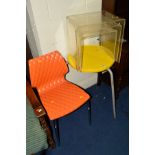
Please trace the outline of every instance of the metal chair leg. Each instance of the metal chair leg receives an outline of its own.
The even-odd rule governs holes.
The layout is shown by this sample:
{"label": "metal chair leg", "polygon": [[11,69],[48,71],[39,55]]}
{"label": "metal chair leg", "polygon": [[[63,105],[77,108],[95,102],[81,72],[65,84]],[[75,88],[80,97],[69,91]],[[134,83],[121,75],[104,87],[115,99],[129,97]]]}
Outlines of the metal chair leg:
{"label": "metal chair leg", "polygon": [[59,120],[57,119],[53,121],[54,125],[54,127],[55,131],[58,144],[59,147],[60,145],[60,139],[59,126]]}
{"label": "metal chair leg", "polygon": [[111,85],[112,95],[112,100],[113,112],[114,120],[116,118],[116,114],[115,103],[115,95],[114,84],[113,71],[112,73],[111,69],[106,70],[109,72],[111,81]]}
{"label": "metal chair leg", "polygon": [[89,124],[90,126],[92,124],[91,113],[91,101],[89,99],[88,104],[88,112]]}

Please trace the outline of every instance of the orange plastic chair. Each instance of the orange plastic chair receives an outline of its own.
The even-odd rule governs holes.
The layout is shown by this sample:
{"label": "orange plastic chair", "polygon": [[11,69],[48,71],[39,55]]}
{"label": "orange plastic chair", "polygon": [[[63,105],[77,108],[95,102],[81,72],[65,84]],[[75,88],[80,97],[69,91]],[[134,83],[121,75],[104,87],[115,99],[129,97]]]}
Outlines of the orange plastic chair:
{"label": "orange plastic chair", "polygon": [[[29,65],[31,84],[33,88],[36,88],[39,95],[41,101],[47,113],[50,120],[53,120],[57,138],[58,142],[58,146],[60,144],[59,127],[58,119],[74,111],[84,104],[86,101],[90,99],[90,97],[86,92],[76,85],[66,80],[65,77],[68,71],[68,68],[66,63],[64,59],[58,51],[55,51],[29,60]],[[91,104],[89,101],[88,103],[89,121],[91,125]]]}

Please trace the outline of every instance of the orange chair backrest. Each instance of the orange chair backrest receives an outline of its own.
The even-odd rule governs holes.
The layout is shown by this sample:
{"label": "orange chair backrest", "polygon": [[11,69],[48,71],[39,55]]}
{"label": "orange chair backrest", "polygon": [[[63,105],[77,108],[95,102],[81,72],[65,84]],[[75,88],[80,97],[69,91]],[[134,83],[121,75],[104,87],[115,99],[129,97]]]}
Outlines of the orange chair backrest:
{"label": "orange chair backrest", "polygon": [[63,80],[64,82],[65,75],[68,71],[68,68],[64,59],[58,51],[55,51],[29,60],[29,65],[30,75],[31,83],[32,87],[39,89],[44,87],[45,88],[50,85],[50,87],[62,82]]}

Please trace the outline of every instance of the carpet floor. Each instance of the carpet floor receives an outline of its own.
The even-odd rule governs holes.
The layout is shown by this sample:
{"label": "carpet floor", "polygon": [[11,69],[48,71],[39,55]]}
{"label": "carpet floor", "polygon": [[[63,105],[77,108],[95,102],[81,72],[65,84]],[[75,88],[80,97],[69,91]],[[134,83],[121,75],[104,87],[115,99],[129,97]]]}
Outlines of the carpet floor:
{"label": "carpet floor", "polygon": [[87,104],[83,106],[79,109],[63,118],[59,119],[59,125],[60,131],[61,145],[55,149],[48,149],[42,152],[37,153],[37,155],[43,155],[41,154],[48,155],[129,155],[129,92],[128,87],[121,90],[119,97],[116,101],[116,107],[117,117],[114,121],[113,117],[112,110],[111,87],[103,83],[99,86],[95,85],[85,90],[92,95],[91,104],[92,102],[92,124],[90,127],[89,125],[87,108]]}

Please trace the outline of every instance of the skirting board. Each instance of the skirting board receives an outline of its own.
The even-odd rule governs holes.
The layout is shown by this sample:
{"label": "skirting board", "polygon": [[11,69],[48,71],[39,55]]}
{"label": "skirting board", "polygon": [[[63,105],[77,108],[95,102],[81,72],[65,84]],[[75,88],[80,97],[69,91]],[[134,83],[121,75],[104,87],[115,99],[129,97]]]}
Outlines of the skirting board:
{"label": "skirting board", "polygon": [[92,86],[97,83],[97,74],[95,74],[93,75],[88,78],[86,78],[86,79],[81,81],[75,82],[74,83],[85,89],[86,89]]}

